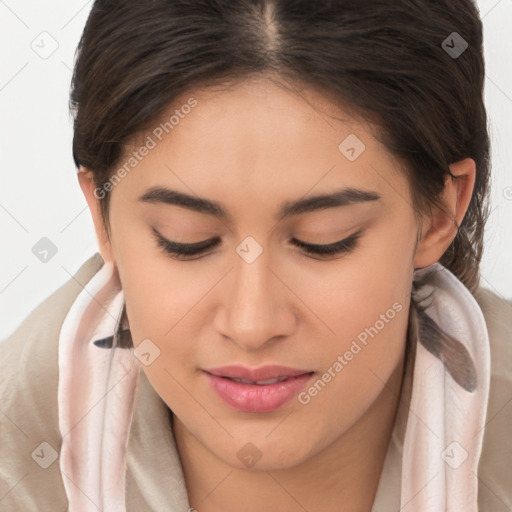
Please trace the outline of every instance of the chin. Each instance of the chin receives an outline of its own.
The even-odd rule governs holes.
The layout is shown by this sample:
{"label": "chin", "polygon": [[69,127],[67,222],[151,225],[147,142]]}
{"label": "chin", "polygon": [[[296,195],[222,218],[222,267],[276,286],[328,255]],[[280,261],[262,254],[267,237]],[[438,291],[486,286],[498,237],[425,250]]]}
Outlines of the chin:
{"label": "chin", "polygon": [[227,464],[235,468],[255,471],[282,470],[292,468],[301,464],[314,454],[307,451],[305,444],[295,440],[289,444],[284,444],[287,440],[276,436],[273,440],[267,439],[263,442],[253,441],[241,442],[238,440],[233,443],[234,445],[235,457],[225,458],[226,452],[233,452],[233,447],[227,447],[218,452],[219,445],[213,447],[212,452]]}

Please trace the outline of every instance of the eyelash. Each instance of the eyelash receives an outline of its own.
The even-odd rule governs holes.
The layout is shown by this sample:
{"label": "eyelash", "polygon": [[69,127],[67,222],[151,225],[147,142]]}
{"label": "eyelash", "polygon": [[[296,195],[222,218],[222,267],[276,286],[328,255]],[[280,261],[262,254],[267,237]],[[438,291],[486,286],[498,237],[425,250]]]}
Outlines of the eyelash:
{"label": "eyelash", "polygon": [[[340,254],[347,254],[354,250],[363,232],[359,231],[340,241],[326,245],[308,244],[292,237],[291,241],[294,245],[304,250],[307,254],[320,257],[333,256]],[[168,254],[177,259],[183,258],[184,259],[199,255],[216,246],[221,242],[219,238],[212,239],[192,244],[182,244],[168,240],[160,235],[155,229],[153,229],[158,245]]]}

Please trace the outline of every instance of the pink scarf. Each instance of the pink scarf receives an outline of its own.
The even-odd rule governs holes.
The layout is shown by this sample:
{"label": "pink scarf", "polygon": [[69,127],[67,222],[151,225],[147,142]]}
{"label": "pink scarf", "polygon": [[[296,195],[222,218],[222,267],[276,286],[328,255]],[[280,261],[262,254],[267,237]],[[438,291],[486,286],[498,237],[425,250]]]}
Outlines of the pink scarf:
{"label": "pink scarf", "polygon": [[[490,382],[490,361],[488,333],[483,314],[476,300],[457,278],[439,263],[415,273],[415,280],[427,278],[420,292],[436,291],[426,312],[444,331],[461,342],[462,347],[449,343],[443,347],[424,339],[429,332],[418,330],[420,323],[414,322],[415,338],[422,337],[422,343],[416,343],[411,394],[402,454],[401,505],[403,512],[477,512],[478,466],[482,445]],[[63,439],[59,461],[70,512],[126,512],[125,487],[126,456],[134,408],[134,399],[142,367],[133,349],[104,349],[93,342],[110,340],[115,333],[130,326],[120,321],[124,305],[124,296],[117,273],[111,263],[106,262],[87,284],[72,305],[63,323],[59,340],[59,371],[58,398],[59,428]],[[465,389],[460,383],[473,379],[476,385],[472,391]],[[467,373],[461,366],[467,361],[475,373]]]}

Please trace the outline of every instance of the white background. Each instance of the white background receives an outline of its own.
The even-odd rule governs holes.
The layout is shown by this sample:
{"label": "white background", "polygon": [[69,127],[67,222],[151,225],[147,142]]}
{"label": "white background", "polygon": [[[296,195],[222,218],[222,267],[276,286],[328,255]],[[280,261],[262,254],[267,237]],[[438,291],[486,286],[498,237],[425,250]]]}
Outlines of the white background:
{"label": "white background", "polygon": [[[72,124],[68,109],[69,89],[75,51],[92,3],[81,0],[0,0],[0,170],[0,231],[1,235],[0,272],[0,339],[7,337],[35,306],[70,278],[87,258],[98,250],[90,216],[76,177],[76,170],[72,158]],[[486,251],[482,268],[483,285],[508,298],[512,298],[512,122],[512,0],[479,0],[478,4],[484,23],[485,52],[487,65],[486,98],[493,155],[492,212],[487,228]],[[58,248],[57,254],[46,263],[39,261],[32,252],[32,247],[43,237],[48,237]],[[43,58],[37,53],[51,50],[58,45],[53,55]]]}

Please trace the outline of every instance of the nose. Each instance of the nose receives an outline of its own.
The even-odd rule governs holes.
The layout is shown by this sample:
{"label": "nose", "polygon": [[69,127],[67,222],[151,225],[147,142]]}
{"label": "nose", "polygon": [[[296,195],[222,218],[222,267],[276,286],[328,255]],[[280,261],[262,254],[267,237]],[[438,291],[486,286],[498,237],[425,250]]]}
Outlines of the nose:
{"label": "nose", "polygon": [[255,262],[249,263],[236,255],[233,269],[226,278],[224,285],[223,302],[215,317],[215,327],[217,331],[245,350],[256,350],[277,340],[290,335],[295,330],[296,318],[293,300],[294,294],[286,287],[286,276],[282,276],[275,270],[270,267],[264,251]]}

